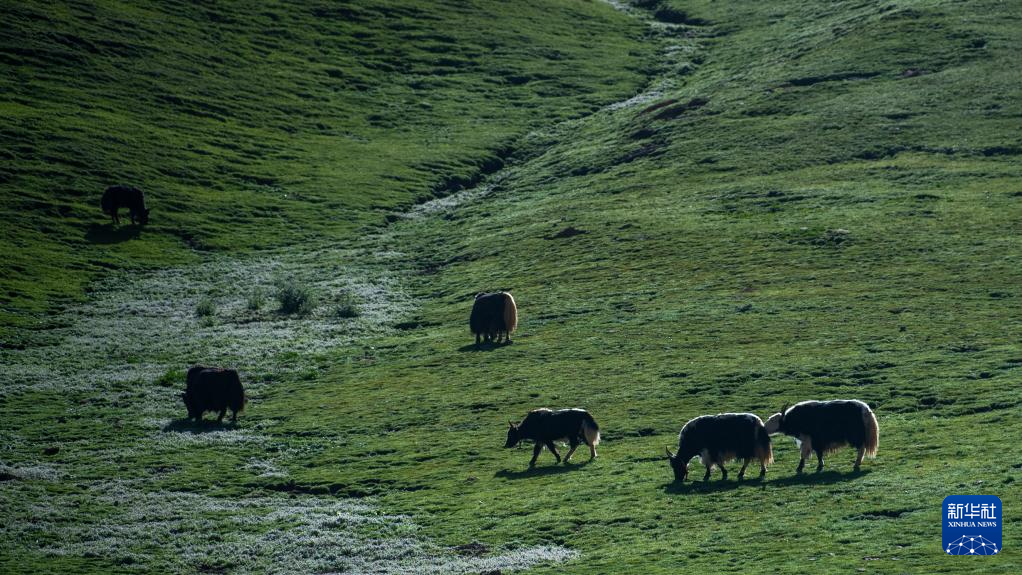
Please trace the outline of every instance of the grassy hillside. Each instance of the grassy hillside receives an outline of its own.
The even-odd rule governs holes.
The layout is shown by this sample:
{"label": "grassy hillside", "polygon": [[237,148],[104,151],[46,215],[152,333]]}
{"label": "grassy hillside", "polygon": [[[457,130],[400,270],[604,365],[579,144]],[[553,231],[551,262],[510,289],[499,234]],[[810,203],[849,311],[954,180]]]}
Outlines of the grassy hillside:
{"label": "grassy hillside", "polygon": [[[57,298],[72,298],[102,269],[176,264],[196,260],[193,250],[259,251],[311,240],[346,241],[366,226],[382,224],[388,211],[464,187],[501,166],[511,140],[534,127],[588,113],[601,104],[631,94],[644,80],[644,46],[637,41],[643,28],[603,5],[586,2],[516,2],[514,6],[472,2],[420,3],[401,1],[371,3],[281,3],[258,8],[238,2],[215,6],[187,2],[139,3],[7,3],[2,10],[0,96],[4,160],[0,178],[3,222],[0,298],[5,324],[23,319],[23,312],[43,310]],[[146,230],[110,229],[98,205],[103,188],[122,181],[145,189],[155,217]]]}
{"label": "grassy hillside", "polygon": [[[50,319],[51,329],[23,336],[38,344],[0,356],[13,369],[0,400],[4,421],[0,493],[17,520],[0,532],[5,570],[213,571],[487,572],[531,567],[537,573],[817,572],[1016,573],[1021,539],[1010,518],[1020,506],[1022,329],[1021,296],[1022,9],[1001,2],[672,2],[609,7],[598,3],[544,3],[524,29],[481,22],[471,39],[561,29],[550,46],[579,45],[576,66],[589,66],[576,91],[509,82],[537,104],[532,112],[512,105],[505,89],[480,99],[459,83],[449,93],[476,106],[441,116],[478,138],[472,122],[522,114],[514,129],[455,151],[431,145],[400,149],[430,131],[402,120],[377,129],[386,169],[414,179],[376,182],[384,200],[352,222],[330,223],[363,198],[342,193],[287,209],[300,231],[255,219],[223,235],[201,212],[173,214],[208,231],[202,244],[220,250],[181,256],[202,263],[113,278],[96,286],[87,303]],[[873,404],[880,422],[880,455],[852,474],[853,451],[831,454],[824,473],[795,475],[798,452],[787,438],[774,438],[775,462],[765,480],[674,483],[663,453],[689,418],[724,411],[752,411],[765,418],[788,402],[853,396]],[[501,450],[508,420],[540,407],[587,407],[604,428],[599,460],[556,466],[548,452],[531,471],[528,448]],[[185,366],[194,361],[230,363],[240,367],[253,398],[238,427],[191,427],[177,401]],[[1004,554],[969,561],[946,557],[940,550],[940,501],[959,492],[998,495],[1005,508]],[[476,352],[466,325],[473,293],[512,289],[522,317],[514,345]],[[246,304],[285,277],[311,288],[321,303],[303,319]],[[501,148],[502,168],[436,201],[421,192],[455,171],[422,169],[427,162],[479,165]],[[132,241],[94,249],[112,259],[131,243],[155,250],[175,225],[168,221]],[[338,162],[321,189],[340,189],[362,173]],[[302,138],[280,139],[280,152],[307,158]],[[341,318],[335,306],[354,301],[360,317]],[[334,138],[323,144],[322,155],[353,145]],[[499,65],[488,62],[466,73],[489,77]],[[520,67],[549,59],[520,51]],[[199,318],[196,305],[205,299],[215,310]],[[287,239],[289,248],[249,253]],[[371,30],[392,19],[358,21]]]}

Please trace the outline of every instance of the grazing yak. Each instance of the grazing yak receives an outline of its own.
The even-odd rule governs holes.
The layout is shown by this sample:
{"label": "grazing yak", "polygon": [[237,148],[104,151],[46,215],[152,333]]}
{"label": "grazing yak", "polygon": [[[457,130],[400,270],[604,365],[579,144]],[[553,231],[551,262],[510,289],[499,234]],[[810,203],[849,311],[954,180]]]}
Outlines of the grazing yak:
{"label": "grazing yak", "polygon": [[202,366],[195,366],[189,369],[186,378],[186,390],[181,396],[186,406],[189,417],[201,422],[204,412],[209,411],[219,412],[217,422],[222,423],[228,407],[232,412],[231,422],[236,422],[238,413],[243,410],[247,400],[237,371],[233,369],[215,368],[210,368]]}
{"label": "grazing yak", "polygon": [[470,328],[476,339],[476,347],[480,345],[482,337],[488,342],[495,340],[499,344],[503,335],[505,344],[512,344],[511,335],[515,330],[518,322],[516,304],[511,294],[503,291],[492,293],[480,293],[476,295],[470,317]]}
{"label": "grazing yak", "polygon": [[723,414],[700,416],[688,422],[682,429],[679,435],[679,446],[677,454],[673,454],[667,448],[667,455],[676,481],[684,481],[688,473],[688,461],[697,454],[706,469],[703,481],[709,481],[712,466],[716,465],[721,470],[723,479],[727,479],[727,471],[723,465],[729,461],[742,458],[743,464],[738,476],[739,480],[743,479],[746,467],[753,458],[759,460],[761,466],[760,478],[766,474],[768,464],[772,463],[773,458],[770,438],[762,421],[758,416],[750,413],[727,413]]}
{"label": "grazing yak", "polygon": [[144,194],[140,189],[130,186],[117,185],[106,188],[101,199],[101,205],[103,212],[111,215],[114,224],[119,224],[118,210],[123,207],[128,209],[132,223],[138,223],[142,225],[147,224],[149,219],[150,209],[146,208]]}
{"label": "grazing yak", "polygon": [[770,434],[781,433],[794,437],[801,450],[801,460],[795,472],[802,473],[807,458],[815,451],[818,461],[817,472],[824,468],[824,455],[846,445],[854,446],[859,451],[853,468],[858,471],[865,454],[874,458],[878,447],[878,424],[874,413],[866,403],[858,400],[833,400],[829,401],[804,401],[789,407],[785,406],[781,411],[769,417],[766,423],[766,429]]}
{"label": "grazing yak", "polygon": [[564,459],[564,463],[568,463],[579,444],[583,443],[590,447],[590,460],[597,457],[596,446],[600,441],[599,427],[592,415],[582,409],[564,409],[555,411],[544,408],[530,411],[522,422],[518,424],[510,422],[505,447],[512,448],[523,440],[531,440],[535,442],[532,458],[529,465],[533,468],[544,445],[549,449],[560,464],[561,458],[554,445],[554,441],[567,441],[571,447]]}

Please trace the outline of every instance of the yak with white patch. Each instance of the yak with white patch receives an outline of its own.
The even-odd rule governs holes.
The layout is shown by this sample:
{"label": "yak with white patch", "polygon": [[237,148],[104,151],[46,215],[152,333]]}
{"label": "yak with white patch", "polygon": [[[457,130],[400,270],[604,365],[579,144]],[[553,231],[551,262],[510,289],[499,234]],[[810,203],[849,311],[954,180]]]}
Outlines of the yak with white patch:
{"label": "yak with white patch", "polygon": [[104,212],[110,215],[114,224],[119,224],[118,210],[123,207],[128,209],[130,218],[133,224],[137,223],[141,225],[148,224],[150,209],[146,208],[144,194],[140,189],[131,186],[119,185],[107,187],[101,199],[101,207]]}
{"label": "yak with white patch", "polygon": [[186,390],[181,396],[187,409],[189,418],[201,421],[204,413],[208,411],[219,412],[217,420],[221,424],[228,408],[232,411],[231,421],[236,422],[238,413],[243,410],[247,400],[237,370],[231,369],[194,366],[187,372],[186,383]]}
{"label": "yak with white patch", "polygon": [[470,330],[475,336],[477,347],[484,338],[486,342],[495,341],[499,344],[503,336],[505,344],[512,344],[511,335],[515,330],[518,322],[516,302],[509,292],[496,292],[494,293],[480,293],[476,295],[470,316]]}
{"label": "yak with white patch", "polygon": [[596,446],[600,441],[599,427],[593,416],[583,409],[571,409],[553,410],[542,408],[530,411],[522,422],[518,424],[510,422],[505,447],[512,448],[523,440],[531,440],[535,442],[530,468],[535,466],[538,457],[545,445],[549,449],[560,464],[561,458],[554,444],[555,441],[567,441],[571,447],[564,458],[564,463],[568,463],[579,444],[586,444],[590,449],[590,460],[597,457]]}
{"label": "yak with white patch", "polygon": [[760,478],[766,474],[768,465],[773,461],[771,441],[762,421],[758,416],[750,413],[726,413],[722,414],[701,416],[691,420],[683,427],[679,435],[679,446],[676,454],[672,454],[668,447],[667,454],[676,481],[684,481],[688,474],[688,461],[697,454],[706,469],[703,481],[709,481],[712,467],[716,465],[721,471],[723,479],[727,479],[727,471],[723,464],[736,459],[743,459],[743,464],[738,476],[739,480],[743,479],[746,468],[751,460],[756,459],[761,464]]}
{"label": "yak with white patch", "polygon": [[858,400],[834,400],[830,401],[802,401],[767,418],[766,429],[770,434],[781,433],[794,437],[801,450],[801,460],[795,472],[801,473],[809,456],[815,452],[818,460],[817,472],[824,468],[824,455],[846,445],[854,447],[859,451],[853,468],[859,470],[864,456],[874,457],[878,447],[878,424],[874,413],[866,403]]}

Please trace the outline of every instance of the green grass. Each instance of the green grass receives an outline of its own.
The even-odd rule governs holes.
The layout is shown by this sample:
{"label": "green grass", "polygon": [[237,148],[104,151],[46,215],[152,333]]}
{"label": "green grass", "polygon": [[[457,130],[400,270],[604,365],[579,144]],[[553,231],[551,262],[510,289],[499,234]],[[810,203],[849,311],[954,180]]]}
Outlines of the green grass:
{"label": "green grass", "polygon": [[[276,248],[314,240],[349,241],[367,226],[381,225],[390,211],[471,183],[502,165],[511,141],[534,127],[586,114],[604,103],[627,95],[644,81],[642,27],[605,6],[579,0],[559,3],[517,2],[512,6],[457,2],[436,3],[427,8],[399,0],[368,6],[288,2],[257,9],[241,4],[210,8],[186,3],[9,4],[3,8],[4,29],[0,34],[4,72],[0,76],[3,152],[0,249],[9,255],[0,265],[0,301],[5,323],[23,323],[25,312],[41,312],[54,302],[78,297],[84,285],[108,268],[176,265],[197,260],[193,250],[241,252]],[[98,207],[101,191],[113,182],[130,182],[146,191],[154,222],[143,230],[110,228]]]}
{"label": "green grass", "polygon": [[[233,186],[237,176],[212,168],[233,155],[220,149],[196,163],[220,191],[166,187],[183,209],[160,216],[138,239],[86,247],[68,257],[122,269],[65,312],[46,314],[44,329],[10,328],[25,350],[0,349],[11,374],[0,398],[0,461],[14,478],[0,483],[0,495],[22,518],[46,508],[37,525],[0,530],[4,571],[110,571],[185,570],[172,547],[103,531],[91,552],[52,553],[98,516],[128,531],[161,521],[179,529],[178,544],[190,554],[208,550],[193,532],[210,528],[226,541],[207,568],[240,573],[308,559],[304,545],[276,547],[262,535],[324,536],[328,548],[396,573],[438,565],[461,573],[529,566],[537,573],[807,572],[1015,573],[1022,540],[1010,519],[1020,506],[1020,287],[1022,11],[999,2],[672,2],[620,14],[599,3],[430,6],[415,18],[345,15],[349,35],[364,29],[378,65],[413,67],[434,39],[384,36],[385,28],[433,29],[428,16],[464,18],[475,24],[446,31],[463,51],[493,40],[511,52],[484,50],[456,73],[418,72],[434,109],[424,116],[383,115],[395,99],[348,95],[315,112],[328,126],[380,114],[390,125],[348,127],[378,145],[365,170],[346,158],[354,143],[310,136],[307,126],[270,139],[279,157],[260,160],[265,177],[301,180],[306,198],[285,206],[278,218],[217,220],[221,209],[186,211],[186,202],[238,202],[255,211],[262,196]],[[775,462],[765,480],[675,484],[663,454],[688,418],[723,411],[752,411],[765,418],[789,401],[856,397],[874,405],[881,427],[879,455],[854,475],[850,450],[831,455],[823,474],[794,475],[799,453],[787,438],[775,437]],[[598,460],[557,467],[548,452],[528,471],[529,448],[501,450],[507,421],[539,407],[587,407],[604,428]],[[182,425],[178,396],[187,364],[198,361],[239,366],[252,399],[237,428],[198,430]],[[946,557],[940,550],[940,503],[959,492],[999,495],[1007,517],[1002,556],[967,561]],[[520,306],[520,327],[512,346],[475,352],[466,319],[475,292],[509,288]],[[10,305],[13,326],[96,277],[79,267],[46,271],[55,258],[28,258],[37,284],[60,282],[61,289],[26,288]],[[55,226],[48,240],[15,226],[11,237],[42,254],[55,242],[74,243],[99,209],[78,197],[79,222],[2,214],[20,226]],[[289,317],[247,301],[283,276],[307,286],[323,298],[307,317]],[[352,517],[400,514],[404,519],[360,523],[355,548],[342,547],[335,526],[286,511],[290,493],[321,515],[360,502]],[[123,482],[124,502],[197,501],[170,521],[161,507],[139,518],[91,494]],[[251,71],[226,55],[208,91],[212,100],[246,97]],[[424,206],[382,224],[383,216],[432,198],[437,185],[460,173],[476,187]],[[262,74],[311,75],[316,63],[268,53],[257,59]],[[308,20],[270,36],[299,55],[322,32]],[[390,77],[359,58],[335,65],[344,78],[363,75],[380,87]],[[462,565],[452,546],[482,542],[496,563]],[[551,77],[495,87],[485,81],[513,68]],[[268,42],[240,12],[220,32]],[[272,129],[239,125],[235,137],[243,150]],[[526,32],[569,57],[555,59],[517,37]],[[175,26],[199,34],[199,15],[176,12]],[[194,317],[199,300],[215,304],[215,326]],[[201,122],[169,104],[156,108],[178,123]],[[203,516],[218,504],[246,519],[234,522]],[[141,151],[127,164],[140,173],[156,169]],[[350,565],[335,557],[316,557],[309,569]],[[483,162],[499,153],[504,170],[484,176]],[[256,549],[260,563],[231,555],[235,545]],[[197,229],[191,245],[215,250],[189,252],[177,234]],[[430,124],[461,134],[444,147]],[[14,162],[15,178],[35,178],[28,162]],[[404,536],[415,542],[405,561],[394,558]],[[689,24],[648,24],[654,12]],[[318,156],[325,161],[314,175],[296,176]],[[257,101],[291,101],[269,88]],[[202,46],[175,34],[179,51]],[[628,105],[602,107],[641,94]]]}

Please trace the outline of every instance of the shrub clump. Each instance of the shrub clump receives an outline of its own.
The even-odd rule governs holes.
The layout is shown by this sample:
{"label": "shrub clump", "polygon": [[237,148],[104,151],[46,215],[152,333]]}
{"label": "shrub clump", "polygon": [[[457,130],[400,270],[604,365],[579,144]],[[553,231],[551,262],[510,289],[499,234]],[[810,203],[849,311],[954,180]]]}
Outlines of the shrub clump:
{"label": "shrub clump", "polygon": [[335,310],[335,316],[342,318],[349,319],[358,317],[361,313],[354,298],[349,294],[344,294],[337,298],[337,306]]}
{"label": "shrub clump", "polygon": [[246,302],[246,306],[249,311],[257,311],[261,309],[265,301],[266,296],[265,291],[261,288],[257,288],[248,295]]}
{"label": "shrub clump", "polygon": [[195,312],[197,317],[204,318],[213,316],[216,311],[216,307],[214,303],[210,298],[206,297],[198,302]]}
{"label": "shrub clump", "polygon": [[313,310],[315,306],[315,297],[312,289],[304,285],[294,281],[287,280],[279,283],[277,287],[276,298],[279,304],[279,311],[284,314],[303,315],[307,314]]}

